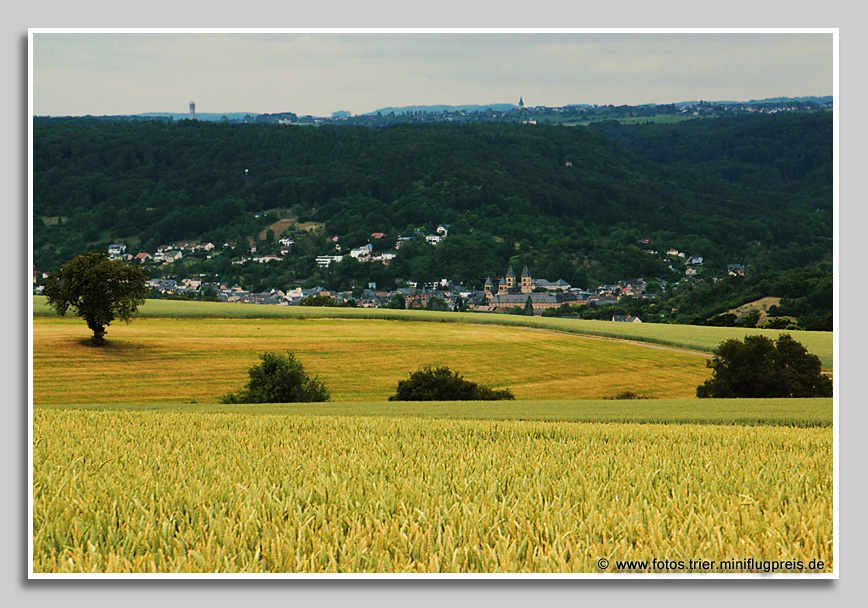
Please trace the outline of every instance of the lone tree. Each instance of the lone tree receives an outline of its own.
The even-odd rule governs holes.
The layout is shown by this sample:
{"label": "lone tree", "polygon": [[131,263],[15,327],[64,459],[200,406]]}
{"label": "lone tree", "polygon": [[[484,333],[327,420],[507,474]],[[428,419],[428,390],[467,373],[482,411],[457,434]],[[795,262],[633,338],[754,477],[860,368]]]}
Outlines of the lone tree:
{"label": "lone tree", "polygon": [[119,260],[109,260],[104,252],[94,251],[78,255],[63,265],[47,278],[43,292],[49,304],[63,317],[70,308],[78,316],[83,318],[93,333],[92,344],[97,345],[105,344],[106,327],[117,318],[129,323],[140,304],[144,303],[148,290],[146,286],[147,276],[141,268],[127,264]]}
{"label": "lone tree", "polygon": [[222,403],[278,403],[301,402],[321,402],[328,401],[330,397],[329,389],[316,377],[310,377],[292,352],[288,352],[285,356],[278,353],[265,352],[260,356],[262,363],[251,367],[248,372],[250,378],[245,388],[237,394],[230,393],[218,399]]}
{"label": "lone tree", "polygon": [[769,337],[754,335],[745,337],[744,342],[734,339],[725,340],[715,350],[713,359],[707,362],[707,366],[713,370],[713,378],[706,381],[696,389],[699,398],[730,398],[753,397],[765,398],[786,397],[832,397],[832,381],[821,373],[821,361],[816,355],[808,353],[807,349],[788,334],[782,334],[774,343]]}
{"label": "lone tree", "polygon": [[409,379],[399,381],[396,394],[389,397],[389,401],[452,401],[475,400],[513,400],[514,396],[509,389],[498,390],[481,386],[473,382],[466,380],[457,372],[450,371],[448,367],[433,368],[426,366],[410,375]]}

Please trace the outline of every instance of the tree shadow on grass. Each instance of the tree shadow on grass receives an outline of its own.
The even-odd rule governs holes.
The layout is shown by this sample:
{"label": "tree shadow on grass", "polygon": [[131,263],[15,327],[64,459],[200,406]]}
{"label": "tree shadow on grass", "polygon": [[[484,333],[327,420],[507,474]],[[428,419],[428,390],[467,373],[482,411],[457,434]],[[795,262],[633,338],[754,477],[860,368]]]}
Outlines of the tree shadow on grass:
{"label": "tree shadow on grass", "polygon": [[138,343],[121,340],[105,340],[99,344],[91,337],[74,340],[76,344],[93,349],[97,352],[114,353],[122,353],[143,352],[151,349],[147,346]]}

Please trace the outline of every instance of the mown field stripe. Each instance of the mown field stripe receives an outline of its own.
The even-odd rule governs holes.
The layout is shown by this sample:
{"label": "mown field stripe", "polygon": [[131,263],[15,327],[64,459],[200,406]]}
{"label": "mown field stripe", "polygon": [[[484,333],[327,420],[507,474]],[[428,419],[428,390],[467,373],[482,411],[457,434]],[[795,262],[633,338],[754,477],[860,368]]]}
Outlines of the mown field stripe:
{"label": "mown field stripe", "polygon": [[334,402],[311,404],[255,404],[249,405],[141,403],[133,404],[74,404],[34,405],[34,409],[50,409],[100,411],[150,411],[220,413],[257,415],[310,416],[352,416],[398,418],[539,421],[594,423],[690,424],[811,427],[831,427],[833,423],[833,399],[645,399],[641,400],[552,400],[501,402]]}

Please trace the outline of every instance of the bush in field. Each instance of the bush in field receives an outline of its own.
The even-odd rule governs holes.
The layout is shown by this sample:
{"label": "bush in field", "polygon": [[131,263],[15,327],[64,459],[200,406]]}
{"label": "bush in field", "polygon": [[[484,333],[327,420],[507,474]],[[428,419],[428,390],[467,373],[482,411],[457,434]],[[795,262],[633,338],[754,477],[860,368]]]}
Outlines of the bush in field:
{"label": "bush in field", "polygon": [[60,267],[46,279],[44,291],[48,303],[63,317],[70,308],[78,316],[83,318],[93,333],[92,344],[100,346],[105,343],[106,327],[117,318],[129,323],[133,315],[145,300],[148,293],[146,283],[148,278],[142,269],[117,260],[109,259],[103,251],[93,251],[78,255]]}
{"label": "bush in field", "polygon": [[819,357],[809,353],[805,347],[787,334],[783,334],[774,342],[765,336],[755,335],[745,337],[744,342],[734,339],[725,340],[715,349],[713,359],[707,362],[707,366],[713,370],[713,378],[706,381],[697,388],[697,396],[703,398],[743,398],[756,397],[765,398],[788,397],[832,397],[832,381],[821,373],[821,363]]}
{"label": "bush in field", "polygon": [[412,373],[408,379],[399,381],[396,394],[388,398],[392,401],[454,401],[477,400],[513,400],[514,396],[509,389],[498,390],[485,387],[464,379],[458,372],[453,372],[447,367],[432,368],[427,366],[420,370]]}
{"label": "bush in field", "polygon": [[607,399],[614,400],[642,399],[647,399],[648,397],[644,395],[636,393],[630,390],[626,390],[619,393],[612,397]]}
{"label": "bush in field", "polygon": [[248,372],[250,377],[245,389],[236,394],[230,393],[220,398],[220,403],[278,403],[301,402],[321,402],[329,400],[330,394],[324,384],[315,377],[311,378],[304,370],[302,365],[290,351],[285,355],[267,352],[259,356],[262,360],[261,364],[253,365]]}

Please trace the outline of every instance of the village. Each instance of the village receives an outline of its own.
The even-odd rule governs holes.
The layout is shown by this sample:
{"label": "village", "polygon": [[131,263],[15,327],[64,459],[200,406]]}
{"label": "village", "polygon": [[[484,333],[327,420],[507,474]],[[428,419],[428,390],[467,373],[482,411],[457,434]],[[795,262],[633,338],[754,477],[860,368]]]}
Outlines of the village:
{"label": "village", "polygon": [[[643,278],[629,279],[587,290],[572,286],[561,279],[533,278],[525,265],[519,277],[511,265],[502,276],[488,276],[481,291],[447,279],[426,283],[409,281],[394,289],[385,289],[370,282],[365,288],[348,291],[332,291],[323,287],[274,287],[264,291],[251,291],[236,283],[231,284],[198,276],[172,276],[171,271],[147,282],[152,297],[282,306],[322,305],[369,308],[431,309],[444,311],[543,315],[547,310],[581,305],[598,306],[616,304],[625,296],[655,301],[657,294],[646,292],[647,281]],[[210,258],[223,254],[231,255],[233,265],[277,262],[291,254],[294,241],[284,234],[276,243],[275,253],[257,255],[257,244],[242,249],[233,241],[218,246],[211,242],[199,243],[182,242],[160,246],[153,252],[130,253],[125,243],[113,243],[106,248],[108,258],[143,265],[152,269],[166,266],[190,256]],[[346,255],[360,262],[389,264],[396,254],[392,252],[373,253],[374,247],[369,243],[342,254],[338,235],[330,239],[336,254],[316,256],[316,266],[323,268],[342,261]],[[694,281],[704,262],[702,256],[689,256],[671,247],[664,254],[667,259],[680,262],[686,279]],[[395,249],[418,238],[435,247],[448,236],[448,225],[440,224],[433,233],[397,237]],[[42,292],[41,280],[48,275],[33,270],[34,295]],[[650,239],[642,239],[636,242],[649,255],[658,255]],[[744,275],[744,267],[739,264],[728,264],[728,275]],[[612,321],[642,322],[640,318],[627,315],[612,315]],[[385,233],[372,233],[371,240],[385,238]],[[665,289],[666,281],[655,279],[657,286]]]}

